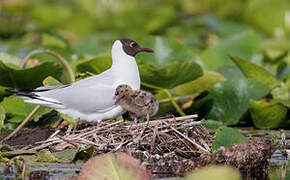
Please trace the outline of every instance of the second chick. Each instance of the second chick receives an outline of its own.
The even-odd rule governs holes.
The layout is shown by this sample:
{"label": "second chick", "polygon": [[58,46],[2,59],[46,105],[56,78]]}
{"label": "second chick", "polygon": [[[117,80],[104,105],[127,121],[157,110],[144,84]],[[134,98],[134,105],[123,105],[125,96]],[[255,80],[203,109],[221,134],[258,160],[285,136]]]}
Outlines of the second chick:
{"label": "second chick", "polygon": [[134,123],[136,123],[141,119],[147,118],[147,123],[152,115],[153,117],[157,112],[159,108],[159,104],[157,98],[149,92],[144,91],[140,90],[132,90],[132,88],[128,85],[122,84],[124,85],[120,85],[116,88],[115,95],[114,99],[118,100],[119,105],[125,110],[129,112],[130,119],[134,119]]}

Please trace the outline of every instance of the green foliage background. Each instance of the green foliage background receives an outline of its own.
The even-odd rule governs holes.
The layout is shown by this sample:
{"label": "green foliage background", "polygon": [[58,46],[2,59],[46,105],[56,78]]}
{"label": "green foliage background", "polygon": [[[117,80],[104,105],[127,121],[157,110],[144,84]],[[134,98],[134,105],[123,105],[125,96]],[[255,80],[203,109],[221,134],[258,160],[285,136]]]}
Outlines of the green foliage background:
{"label": "green foliage background", "polygon": [[[56,63],[54,58],[46,54],[35,55],[25,71],[19,68],[20,62],[29,51],[37,49],[49,49],[58,53],[67,59],[76,74],[89,72],[98,74],[110,67],[110,49],[114,40],[126,37],[136,40],[143,46],[154,49],[155,54],[140,54],[136,57],[140,71],[142,83],[142,88],[153,92],[161,102],[159,115],[169,112],[179,115],[184,114],[199,113],[199,116],[221,121],[228,125],[237,125],[242,122],[260,128],[289,127],[290,87],[290,58],[289,54],[290,46],[290,0],[196,0],[192,1],[184,0],[177,1],[173,0],[164,1],[160,0],[82,0],[1,0],[0,5],[0,128],[13,129],[28,115],[32,107],[27,106],[21,101],[17,102],[4,91],[5,88],[15,88],[30,89],[41,85],[41,81],[47,76],[51,76],[65,83],[66,71]],[[51,115],[52,111],[48,109],[43,109],[29,126],[35,126]],[[39,63],[43,65],[33,67]]]}

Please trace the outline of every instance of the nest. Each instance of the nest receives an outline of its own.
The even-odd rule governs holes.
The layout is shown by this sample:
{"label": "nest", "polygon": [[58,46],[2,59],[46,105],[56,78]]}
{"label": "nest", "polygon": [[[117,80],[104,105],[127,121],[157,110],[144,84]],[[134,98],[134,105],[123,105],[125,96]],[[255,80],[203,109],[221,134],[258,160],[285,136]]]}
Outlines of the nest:
{"label": "nest", "polygon": [[174,177],[179,177],[197,168],[212,164],[223,164],[230,165],[239,169],[242,173],[244,177],[248,176],[253,177],[266,177],[265,172],[268,167],[273,148],[271,141],[263,139],[251,139],[246,143],[233,144],[230,148],[221,147],[217,150],[211,153],[211,145],[215,136],[215,132],[209,132],[201,125],[202,121],[195,121],[198,115],[191,115],[175,118],[159,119],[134,125],[129,125],[122,121],[112,122],[109,121],[100,123],[98,126],[90,127],[80,130],[74,130],[68,129],[64,134],[59,130],[50,135],[46,140],[37,142],[20,149],[25,150],[39,150],[47,148],[54,151],[60,151],[69,148],[83,148],[94,146],[96,155],[101,154],[119,151],[124,151],[141,160],[148,170],[155,178]]}
{"label": "nest", "polygon": [[81,130],[67,131],[65,135],[61,136],[58,130],[46,140],[35,143],[34,147],[24,148],[30,150],[38,150],[46,148],[49,148],[56,151],[59,151],[69,147],[73,147],[75,148],[87,146],[94,146],[97,154],[120,151],[124,151],[133,153],[138,152],[142,152],[143,154],[158,155],[162,156],[169,153],[174,154],[178,154],[184,157],[189,157],[196,156],[196,153],[200,154],[201,151],[206,152],[210,152],[210,147],[213,137],[206,129],[201,126],[201,121],[193,121],[198,115],[190,115],[181,117],[164,119],[160,119],[134,125],[129,125],[122,121],[113,122],[102,122],[97,126],[88,128]]}

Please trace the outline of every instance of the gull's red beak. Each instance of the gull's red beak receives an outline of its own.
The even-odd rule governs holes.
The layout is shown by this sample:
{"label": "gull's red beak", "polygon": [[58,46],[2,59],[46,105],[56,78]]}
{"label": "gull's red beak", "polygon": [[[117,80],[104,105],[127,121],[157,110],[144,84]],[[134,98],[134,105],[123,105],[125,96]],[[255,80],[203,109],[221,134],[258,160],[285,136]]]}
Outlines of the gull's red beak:
{"label": "gull's red beak", "polygon": [[140,47],[139,49],[138,47],[139,52],[145,52],[154,53],[154,51],[152,49]]}

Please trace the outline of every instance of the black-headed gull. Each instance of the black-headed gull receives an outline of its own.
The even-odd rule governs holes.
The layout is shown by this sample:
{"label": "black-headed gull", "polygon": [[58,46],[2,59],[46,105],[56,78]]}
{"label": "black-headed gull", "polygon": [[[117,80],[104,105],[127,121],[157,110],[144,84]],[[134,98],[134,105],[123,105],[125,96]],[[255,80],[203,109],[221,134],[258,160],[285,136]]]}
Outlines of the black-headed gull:
{"label": "black-headed gull", "polygon": [[122,108],[128,111],[129,113],[130,118],[134,120],[135,124],[136,123],[141,119],[142,119],[146,118],[148,123],[150,116],[154,116],[157,113],[159,106],[158,100],[149,92],[144,91],[140,90],[134,90],[128,85],[122,84],[117,87],[115,93],[115,99],[117,99]]}
{"label": "black-headed gull", "polygon": [[130,39],[121,39],[115,41],[112,47],[112,64],[111,68],[98,75],[93,76],[68,85],[58,86],[46,86],[40,87],[34,90],[28,91],[6,90],[12,92],[23,98],[25,102],[43,105],[54,109],[59,112],[70,116],[72,119],[91,122],[99,122],[108,119],[115,118],[121,115],[125,112],[123,108],[116,103],[116,99],[114,99],[115,89],[122,84],[128,84],[135,90],[140,90],[140,80],[138,68],[134,56],[140,52],[154,52],[150,49],[141,47],[134,41]]}

